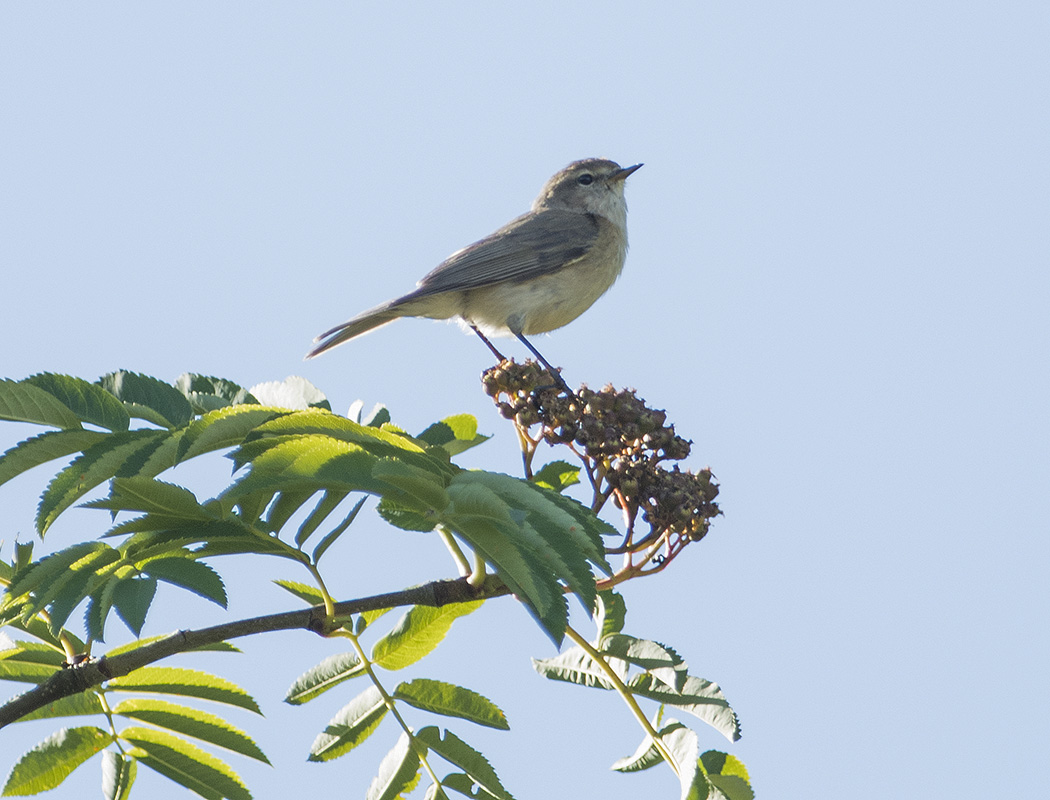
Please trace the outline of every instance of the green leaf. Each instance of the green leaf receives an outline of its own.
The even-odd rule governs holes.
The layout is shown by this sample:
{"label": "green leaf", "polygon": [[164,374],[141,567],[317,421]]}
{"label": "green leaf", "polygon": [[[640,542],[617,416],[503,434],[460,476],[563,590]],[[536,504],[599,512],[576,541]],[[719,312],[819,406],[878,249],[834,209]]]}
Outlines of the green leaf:
{"label": "green leaf", "polygon": [[142,763],[176,783],[200,795],[208,800],[250,800],[251,796],[238,775],[224,762],[185,740],[162,731],[136,727],[123,729],[119,737],[129,742],[136,748],[130,753]]}
{"label": "green leaf", "polygon": [[650,673],[642,673],[634,676],[627,684],[632,693],[678,708],[694,715],[713,727],[725,736],[731,741],[737,741],[740,737],[740,728],[738,720],[717,684],[688,675],[681,691],[676,692],[657,680]]}
{"label": "green leaf", "polygon": [[89,448],[53,478],[41,498],[37,515],[37,529],[42,536],[62,511],[96,486],[112,477],[122,475],[125,465],[133,466],[136,459],[153,452],[167,435],[161,431],[139,430],[111,434]]}
{"label": "green leaf", "polygon": [[135,635],[139,635],[144,624],[148,611],[156,592],[156,580],[152,578],[129,578],[119,580],[112,592],[112,604],[121,619]]}
{"label": "green leaf", "polygon": [[599,640],[611,634],[622,632],[625,623],[626,605],[621,595],[614,590],[607,590],[598,593],[597,616],[596,620],[599,628]]}
{"label": "green leaf", "polygon": [[208,565],[188,557],[170,557],[153,559],[139,565],[140,570],[154,578],[184,588],[225,608],[227,607],[227,595],[221,577]]}
{"label": "green leaf", "polygon": [[204,741],[265,763],[270,763],[262,751],[248,735],[216,715],[196,709],[160,700],[134,698],[122,702],[113,709],[114,713]]}
{"label": "green leaf", "polygon": [[112,549],[100,549],[71,564],[65,574],[51,584],[46,591],[37,596],[37,607],[46,603],[50,605],[48,623],[51,634],[58,636],[73,610],[94,591],[95,587],[110,576],[120,565],[120,553]]}
{"label": "green leaf", "polygon": [[397,670],[415,663],[433,651],[445,637],[456,619],[471,613],[481,606],[482,600],[458,603],[438,607],[414,606],[405,612],[393,629],[376,643],[372,652],[372,661],[384,669]]}
{"label": "green leaf", "polygon": [[301,675],[288,690],[284,699],[290,705],[300,705],[309,701],[337,685],[352,678],[367,674],[366,668],[359,660],[356,654],[352,652],[331,655]]}
{"label": "green leaf", "polygon": [[85,559],[92,559],[97,556],[111,557],[116,551],[103,542],[84,542],[69,547],[47,556],[25,569],[18,572],[6,592],[7,598],[18,598],[29,593],[36,593],[39,606],[47,603],[72,576],[72,568]]}
{"label": "green leaf", "polygon": [[265,442],[255,444],[270,445],[257,455],[251,446],[243,446],[232,455],[236,463],[246,458],[252,462],[251,472],[224,492],[221,498],[227,502],[237,502],[245,496],[262,491],[277,491],[298,488],[320,488],[346,491],[361,490],[381,495],[390,486],[372,477],[372,468],[378,459],[360,445],[335,439],[326,435],[307,434],[281,440],[271,445]]}
{"label": "green leaf", "polygon": [[353,522],[368,498],[367,496],[361,498],[354,506],[348,514],[336,527],[323,537],[314,550],[311,556],[312,561],[316,565],[327,550],[349,527]]}
{"label": "green leaf", "polygon": [[192,373],[183,373],[176,381],[175,386],[190,402],[195,412],[204,413],[228,406],[242,404],[258,404],[258,400],[246,389],[231,381]]}
{"label": "green leaf", "polygon": [[533,475],[532,482],[542,487],[558,492],[562,492],[568,487],[579,483],[580,468],[564,461],[555,461],[547,464]]}
{"label": "green leaf", "polygon": [[108,682],[109,688],[126,692],[171,694],[208,700],[242,708],[261,714],[258,705],[242,688],[223,678],[200,671],[173,667],[164,668],[144,667],[123,676],[112,679]]}
{"label": "green leaf", "polygon": [[272,419],[290,413],[285,409],[244,405],[240,405],[211,411],[188,425],[179,443],[179,448],[176,454],[176,463],[205,453],[241,444],[249,434],[260,425]]}
{"label": "green leaf", "polygon": [[112,742],[112,737],[98,727],[62,728],[24,755],[14,767],[3,789],[3,794],[7,796],[36,794],[57,787],[79,765]]}
{"label": "green leaf", "polygon": [[315,740],[310,749],[309,761],[328,761],[343,755],[359,745],[373,733],[386,714],[388,709],[380,692],[375,686],[369,686],[338,712],[325,729]]}
{"label": "green leaf", "polygon": [[32,423],[51,426],[63,429],[76,429],[81,427],[79,419],[67,406],[47,391],[26,382],[17,382],[7,379],[0,379],[0,419]]}
{"label": "green leaf", "polygon": [[502,710],[489,700],[476,692],[456,685],[429,679],[419,678],[406,683],[402,683],[395,689],[393,696],[421,709],[442,715],[463,718],[481,725],[502,730],[509,730],[509,725]]}
{"label": "green leaf", "polygon": [[13,647],[0,651],[0,679],[5,680],[38,684],[49,678],[60,669],[65,659],[63,654],[44,644],[33,642],[18,641]]}
{"label": "green leaf", "polygon": [[50,431],[25,440],[5,452],[0,458],[0,484],[5,483],[20,474],[41,464],[87,449],[109,435],[101,432],[75,429],[73,430]]}
{"label": "green leaf", "polygon": [[428,726],[417,732],[416,737],[443,758],[461,769],[472,781],[498,800],[513,800],[512,796],[502,786],[495,771],[483,755],[446,729],[443,738],[435,726]]}
{"label": "green leaf", "polygon": [[307,540],[349,494],[345,491],[325,491],[313,509],[298,529],[294,540],[296,545],[301,547]]}
{"label": "green leaf", "polygon": [[618,633],[608,635],[602,638],[598,649],[607,656],[621,659],[631,664],[641,667],[674,691],[679,692],[683,690],[687,676],[685,661],[672,649],[656,642],[637,638]]}
{"label": "green leaf", "polygon": [[744,764],[735,756],[719,751],[710,750],[702,754],[700,758],[707,773],[707,779],[728,800],[754,800],[755,794],[750,785],[750,779]]}
{"label": "green leaf", "polygon": [[[547,659],[531,659],[534,669],[548,679],[568,682],[588,687],[614,690],[615,686],[606,673],[582,648],[572,647],[557,656]],[[622,682],[627,680],[627,674],[623,662],[612,661],[610,665]]]}
{"label": "green leaf", "polygon": [[398,503],[421,513],[444,511],[451,501],[445,487],[444,473],[428,470],[391,458],[384,458],[377,461],[372,470],[373,477],[402,491],[404,495],[397,498]]}
{"label": "green leaf", "polygon": [[[94,691],[88,691],[59,699],[22,717],[17,721],[22,722],[35,720],[74,716],[89,716],[103,713],[103,708],[98,694]],[[2,662],[0,662],[0,669],[2,669]]]}
{"label": "green leaf", "polygon": [[703,800],[709,797],[710,787],[699,761],[698,739],[696,733],[685,726],[675,727],[668,725],[667,732],[661,735],[661,742],[670,753],[675,762],[675,771],[678,775],[681,787],[681,800]]}
{"label": "green leaf", "polygon": [[324,597],[321,591],[314,586],[294,581],[279,579],[272,582],[286,591],[303,600],[310,606],[324,605]]}
{"label": "green leaf", "polygon": [[[636,752],[628,757],[620,759],[612,765],[611,769],[624,773],[635,772],[648,769],[665,761],[650,736],[646,736]],[[662,737],[676,730],[687,728],[682,723],[672,719],[668,721],[668,724],[659,730],[658,734]]]}
{"label": "green leaf", "polygon": [[79,378],[49,373],[42,373],[26,379],[23,383],[35,386],[51,394],[74,413],[81,421],[90,423],[111,431],[126,431],[129,426],[130,416],[121,403],[111,393],[96,385]]}
{"label": "green leaf", "polygon": [[413,747],[407,734],[402,733],[395,746],[382,758],[377,776],[372,781],[366,794],[366,800],[397,800],[415,788],[420,778],[420,757]]}
{"label": "green leaf", "polygon": [[403,530],[417,532],[430,532],[436,527],[438,523],[434,516],[411,510],[400,505],[389,498],[384,497],[380,500],[376,510],[383,519],[393,526]]}
{"label": "green leaf", "polygon": [[121,370],[103,376],[98,382],[101,387],[117,397],[130,415],[170,429],[178,428],[187,425],[192,418],[193,412],[189,402],[182,393],[169,384],[152,377]]}
{"label": "green leaf", "polygon": [[431,425],[415,438],[428,444],[441,447],[451,455],[457,455],[492,438],[477,433],[477,420],[473,415],[465,414],[460,414],[445,418]]}
{"label": "green leaf", "polygon": [[214,519],[215,515],[207,511],[197,500],[192,492],[182,487],[148,477],[127,477],[113,479],[110,495],[106,498],[86,503],[85,507],[118,511],[139,511],[184,519],[210,521]]}
{"label": "green leaf", "polygon": [[128,800],[130,792],[137,774],[137,762],[133,759],[126,758],[120,753],[107,750],[103,752],[102,777],[103,800]]}

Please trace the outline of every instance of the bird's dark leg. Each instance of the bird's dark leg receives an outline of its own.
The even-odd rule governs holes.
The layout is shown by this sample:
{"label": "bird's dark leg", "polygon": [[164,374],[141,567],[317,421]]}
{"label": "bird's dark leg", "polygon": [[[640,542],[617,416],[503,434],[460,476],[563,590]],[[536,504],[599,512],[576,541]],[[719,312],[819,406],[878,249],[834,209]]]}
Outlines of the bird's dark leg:
{"label": "bird's dark leg", "polygon": [[570,397],[575,397],[575,394],[562,377],[559,371],[553,367],[535,347],[527,340],[523,334],[515,332],[515,336],[533,353],[539,361],[548,371],[555,380],[557,385],[567,393]]}
{"label": "bird's dark leg", "polygon": [[501,362],[506,360],[502,353],[499,352],[491,342],[479,329],[476,325],[471,324],[470,327],[485,344],[499,361]]}

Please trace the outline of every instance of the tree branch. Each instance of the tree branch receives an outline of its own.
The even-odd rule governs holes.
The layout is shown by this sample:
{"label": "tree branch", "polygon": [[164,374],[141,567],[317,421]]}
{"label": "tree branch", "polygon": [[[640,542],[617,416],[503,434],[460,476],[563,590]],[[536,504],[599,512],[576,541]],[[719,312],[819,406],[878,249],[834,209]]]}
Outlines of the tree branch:
{"label": "tree branch", "polygon": [[[91,658],[57,672],[37,687],[14,698],[0,708],[0,729],[32,712],[62,698],[83,692],[110,679],[119,677],[173,655],[231,639],[261,633],[284,630],[305,629],[325,636],[339,625],[326,617],[324,606],[315,606],[306,609],[239,620],[198,630],[181,630],[138,648],[112,657]],[[405,590],[336,603],[334,609],[336,619],[365,611],[411,605],[419,605],[436,607],[510,594],[509,590],[494,576],[490,576],[482,586],[472,587],[465,578],[435,581]]]}

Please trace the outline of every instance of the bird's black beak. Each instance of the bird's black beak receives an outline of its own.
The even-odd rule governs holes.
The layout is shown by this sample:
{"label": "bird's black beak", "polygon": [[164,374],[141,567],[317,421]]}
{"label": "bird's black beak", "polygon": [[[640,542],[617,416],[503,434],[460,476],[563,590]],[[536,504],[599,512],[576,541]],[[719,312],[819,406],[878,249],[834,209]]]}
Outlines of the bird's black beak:
{"label": "bird's black beak", "polygon": [[640,163],[629,167],[622,168],[611,176],[614,180],[624,180],[644,165]]}

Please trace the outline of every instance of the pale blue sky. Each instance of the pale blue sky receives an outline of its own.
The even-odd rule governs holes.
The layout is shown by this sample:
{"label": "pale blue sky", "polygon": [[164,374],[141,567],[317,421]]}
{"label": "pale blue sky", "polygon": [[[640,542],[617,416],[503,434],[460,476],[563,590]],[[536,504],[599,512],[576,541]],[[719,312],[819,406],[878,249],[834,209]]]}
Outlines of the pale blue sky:
{"label": "pale blue sky", "polygon": [[[0,253],[5,297],[0,323],[1,376],[19,378],[45,369],[90,378],[121,367],[172,380],[184,370],[224,376],[246,385],[300,373],[344,409],[355,399],[389,404],[396,422],[415,430],[444,415],[470,411],[495,438],[463,463],[514,471],[514,436],[482,395],[476,377],[489,363],[488,350],[450,325],[407,319],[305,364],[311,337],[365,308],[403,292],[447,255],[524,211],[548,176],[573,159],[598,155],[646,166],[628,180],[630,255],[621,281],[580,320],[536,342],[572,383],[632,385],[694,441],[692,467],[710,465],[722,483],[725,516],[662,577],[625,586],[630,632],[672,644],[699,675],[719,682],[743,720],[744,738],[734,746],[700,726],[701,748],[727,749],[745,760],[760,798],[1023,797],[1046,791],[1045,750],[1050,741],[1048,664],[1050,252],[1050,12],[1045,2],[672,3],[406,4],[236,3],[6,4],[0,10]],[[528,664],[553,650],[522,609],[505,600],[459,622],[449,644],[416,672],[460,682],[489,696],[508,712],[510,734],[451,727],[485,751],[517,797],[677,797],[670,770],[620,777],[607,765],[633,751],[642,736],[615,696],[544,682]],[[278,769],[232,761],[261,799],[329,790],[361,798],[395,730],[329,766],[303,763],[312,738],[351,692],[295,710],[279,702],[293,678],[329,651],[304,633],[245,644],[249,655],[193,662],[245,682],[264,706],[267,720],[244,719]],[[405,586],[451,569],[433,540],[383,528],[374,517],[332,551],[347,567],[335,590],[346,597]],[[221,563],[239,617],[284,608],[289,602],[266,583],[275,565]],[[38,470],[0,488],[4,543],[32,536],[32,511],[50,473]],[[99,512],[73,511],[47,538],[56,548],[104,529]],[[51,729],[36,724],[0,731],[0,771]],[[197,617],[157,616],[150,633],[224,618],[209,606],[178,600]],[[93,761],[52,797],[93,796],[99,767]],[[228,466],[168,476],[208,494]],[[139,797],[185,797],[140,769]],[[29,431],[0,424],[3,448]]]}

